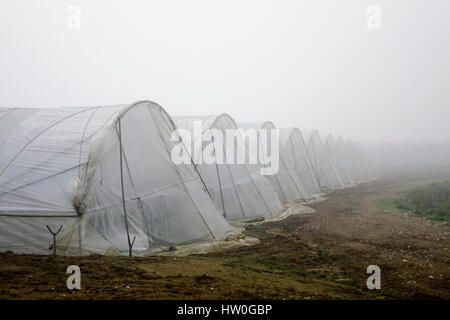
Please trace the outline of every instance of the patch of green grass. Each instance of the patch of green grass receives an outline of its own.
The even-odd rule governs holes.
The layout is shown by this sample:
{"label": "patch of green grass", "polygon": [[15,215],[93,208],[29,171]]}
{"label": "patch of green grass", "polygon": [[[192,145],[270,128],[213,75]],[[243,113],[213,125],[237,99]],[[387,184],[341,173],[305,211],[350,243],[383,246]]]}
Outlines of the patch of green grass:
{"label": "patch of green grass", "polygon": [[450,181],[442,181],[444,182],[435,183],[425,186],[397,193],[394,197],[381,199],[380,202],[384,207],[410,213],[414,215],[436,220],[450,222]]}
{"label": "patch of green grass", "polygon": [[319,279],[323,279],[327,278],[326,274],[322,273],[316,273],[315,276],[315,278]]}
{"label": "patch of green grass", "polygon": [[303,269],[295,269],[294,272],[295,274],[306,277],[308,274],[308,272]]}
{"label": "patch of green grass", "polygon": [[340,281],[342,283],[340,284],[351,286],[357,288],[361,288],[361,285],[356,281],[352,279],[345,279]]}
{"label": "patch of green grass", "polygon": [[344,258],[344,255],[338,254],[334,254],[329,257],[333,260],[339,260]]}
{"label": "patch of green grass", "polygon": [[388,295],[388,293],[383,291],[377,290],[373,290],[375,295],[381,296],[383,297],[387,297]]}

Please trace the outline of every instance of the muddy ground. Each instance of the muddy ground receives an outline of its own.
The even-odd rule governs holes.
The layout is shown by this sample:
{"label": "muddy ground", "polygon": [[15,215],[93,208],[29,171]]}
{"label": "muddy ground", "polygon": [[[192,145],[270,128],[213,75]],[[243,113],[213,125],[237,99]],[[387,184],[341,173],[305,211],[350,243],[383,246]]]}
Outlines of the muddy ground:
{"label": "muddy ground", "polygon": [[[248,227],[246,233],[261,240],[260,244],[219,253],[181,257],[157,257],[135,258],[94,256],[78,258],[29,255],[0,254],[0,299],[255,299],[450,299],[450,227],[443,223],[406,215],[384,207],[381,199],[392,195],[399,190],[450,177],[450,170],[446,168],[388,168],[384,179],[328,194],[328,200],[312,205],[318,212],[288,217],[284,220]],[[80,265],[82,275],[82,289],[72,292],[66,288],[66,267],[72,264]],[[381,269],[381,290],[368,290],[366,286],[366,269],[368,265],[378,265]]]}

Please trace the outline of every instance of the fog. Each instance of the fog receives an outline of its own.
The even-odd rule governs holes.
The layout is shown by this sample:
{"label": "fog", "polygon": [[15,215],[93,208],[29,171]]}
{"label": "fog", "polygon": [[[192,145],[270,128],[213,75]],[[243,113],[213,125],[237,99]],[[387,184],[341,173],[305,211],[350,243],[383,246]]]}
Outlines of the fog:
{"label": "fog", "polygon": [[[113,1],[109,0],[83,1],[46,0],[42,1],[17,0],[0,2],[0,106],[52,107],[119,104],[148,99],[159,103],[171,114],[214,114],[227,112],[239,122],[272,120],[279,127],[294,126],[319,129],[323,133],[345,136],[366,145],[374,155],[393,149],[392,145],[431,147],[437,145],[445,149],[450,145],[450,11],[449,0],[369,1],[360,0],[322,1],[253,0],[229,1],[200,0],[182,1]],[[380,30],[367,28],[368,6],[376,4],[380,9]],[[67,26],[72,13],[70,5],[80,9],[79,29]]]}
{"label": "fog", "polygon": [[419,143],[406,142],[398,143],[378,143],[362,144],[360,145],[369,158],[379,165],[398,166],[450,166],[450,143],[446,142],[417,142]]}

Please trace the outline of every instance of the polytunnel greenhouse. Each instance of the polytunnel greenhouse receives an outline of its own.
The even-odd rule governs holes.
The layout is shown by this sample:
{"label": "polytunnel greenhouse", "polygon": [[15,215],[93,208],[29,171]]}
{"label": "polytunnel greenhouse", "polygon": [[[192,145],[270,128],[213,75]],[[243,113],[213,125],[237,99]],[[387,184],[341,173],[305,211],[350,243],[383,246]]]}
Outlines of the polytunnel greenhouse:
{"label": "polytunnel greenhouse", "polygon": [[[205,141],[203,135],[197,135],[187,144],[191,144],[190,150],[199,149],[201,154],[208,148],[212,147],[215,159],[214,163],[198,163],[197,167],[217,207],[228,220],[248,220],[260,217],[269,218],[276,216],[283,210],[283,206],[271,184],[261,173],[261,168],[259,164],[241,163],[224,161],[229,151],[236,156],[245,156],[248,152],[243,138],[239,135],[235,137],[235,141],[226,141],[226,129],[237,133],[238,127],[234,119],[226,114],[215,116],[177,116],[173,117],[178,128],[186,130],[194,135],[195,126],[202,126],[202,134],[215,128],[216,132],[221,132],[224,139],[211,139],[211,141]],[[199,162],[196,156],[192,156],[195,162]],[[234,149],[228,151],[227,145]]]}
{"label": "polytunnel greenhouse", "polygon": [[[56,244],[59,253],[68,255],[105,254],[140,254],[149,253],[176,245],[223,239],[234,230],[216,208],[212,200],[204,190],[204,186],[194,166],[190,164],[176,165],[171,161],[170,152],[175,143],[170,138],[176,127],[168,114],[158,104],[148,101],[127,105],[47,109],[34,110],[6,132],[4,123],[10,124],[3,109],[0,114],[1,133],[0,158],[0,249],[21,253],[47,254],[52,252],[52,235],[49,231],[56,232],[61,228]],[[273,198],[272,204],[278,205]]]}
{"label": "polytunnel greenhouse", "polygon": [[[279,166],[278,171],[274,174],[264,174],[271,183],[279,198],[283,203],[290,202],[294,202],[298,200],[305,200],[309,198],[309,194],[305,188],[303,182],[293,169],[293,167],[288,164],[280,142],[280,137],[278,131],[272,122],[267,121],[262,123],[240,123],[239,125],[243,130],[254,129],[257,133],[257,141],[259,153],[263,159],[260,159],[263,164],[267,162],[267,160],[263,158],[278,151],[279,157]],[[278,149],[272,148],[272,141],[274,138],[278,144]],[[264,129],[266,133],[264,138],[261,133]],[[273,135],[276,137],[271,137]]]}

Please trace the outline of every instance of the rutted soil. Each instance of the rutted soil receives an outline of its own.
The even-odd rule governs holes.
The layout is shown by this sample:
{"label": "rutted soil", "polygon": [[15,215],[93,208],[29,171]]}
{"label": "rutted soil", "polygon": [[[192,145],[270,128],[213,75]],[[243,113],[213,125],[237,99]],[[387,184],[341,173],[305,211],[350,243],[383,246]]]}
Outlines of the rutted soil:
{"label": "rutted soil", "polygon": [[[379,200],[401,189],[413,187],[450,176],[450,170],[401,169],[391,169],[386,172],[386,178],[332,193],[325,201],[311,205],[318,212],[291,216],[284,220],[247,227],[246,233],[261,240],[261,244],[212,254],[183,257],[155,257],[137,258],[93,256],[80,258],[28,255],[0,254],[0,299],[253,299],[450,299],[450,228],[447,224],[398,213],[385,208]],[[82,274],[82,289],[71,292],[66,287],[66,267],[72,264],[80,266]],[[378,265],[381,269],[381,290],[368,290],[366,286],[366,268],[370,265]]]}

